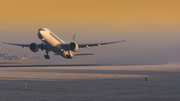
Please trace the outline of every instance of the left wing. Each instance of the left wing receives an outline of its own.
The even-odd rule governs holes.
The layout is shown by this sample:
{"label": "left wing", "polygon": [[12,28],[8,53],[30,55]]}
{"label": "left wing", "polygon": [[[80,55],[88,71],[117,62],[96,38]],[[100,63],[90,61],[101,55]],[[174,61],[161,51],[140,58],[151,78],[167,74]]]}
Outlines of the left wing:
{"label": "left wing", "polygon": [[[30,47],[30,44],[19,44],[13,43],[1,42],[4,44],[14,45],[24,47],[22,48],[26,47]],[[37,44],[40,49],[42,50],[46,50],[47,49],[47,45],[42,43],[43,44]]]}
{"label": "left wing", "polygon": [[114,44],[114,43],[127,42],[124,40],[120,41],[116,41],[112,42],[100,43],[88,44],[78,44],[79,48],[82,48],[87,47],[87,48],[95,46],[99,46],[100,48],[101,45]]}
{"label": "left wing", "polygon": [[26,47],[30,47],[30,44],[19,44],[13,43],[1,42],[4,44],[14,45],[19,46]]}

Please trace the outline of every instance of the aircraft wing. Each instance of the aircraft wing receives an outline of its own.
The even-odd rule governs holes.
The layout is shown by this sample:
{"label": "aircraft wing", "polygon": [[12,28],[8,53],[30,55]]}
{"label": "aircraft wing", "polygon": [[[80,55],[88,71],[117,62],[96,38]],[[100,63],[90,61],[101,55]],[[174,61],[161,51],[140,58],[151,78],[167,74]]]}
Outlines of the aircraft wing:
{"label": "aircraft wing", "polygon": [[[87,44],[78,44],[78,47],[81,48],[87,48],[95,46],[97,46],[101,47],[101,45],[104,45],[117,43],[122,42],[127,42],[125,40],[121,40],[121,41],[107,42],[103,43],[99,43]],[[68,48],[69,44],[60,44],[61,48],[67,50],[69,49],[69,46]]]}
{"label": "aircraft wing", "polygon": [[[13,43],[1,42],[4,44],[14,45],[24,47],[22,48],[26,47],[30,47],[30,44],[19,44]],[[46,50],[47,49],[47,45],[42,43],[43,44],[37,44],[40,49],[42,50]]]}
{"label": "aircraft wing", "polygon": [[85,48],[86,47],[87,48],[95,46],[99,46],[100,47],[102,45],[112,44],[122,42],[127,42],[125,40],[121,40],[121,41],[107,42],[105,43],[101,43],[87,44],[78,44],[79,48]]}
{"label": "aircraft wing", "polygon": [[4,44],[14,45],[19,46],[26,47],[30,47],[30,44],[19,44],[13,43],[1,42]]}

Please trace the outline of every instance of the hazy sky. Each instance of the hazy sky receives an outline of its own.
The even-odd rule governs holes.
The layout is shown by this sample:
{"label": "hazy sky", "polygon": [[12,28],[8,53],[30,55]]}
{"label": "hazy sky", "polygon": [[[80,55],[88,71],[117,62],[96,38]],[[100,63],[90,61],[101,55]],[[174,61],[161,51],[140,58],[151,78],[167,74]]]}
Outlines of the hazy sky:
{"label": "hazy sky", "polygon": [[[31,0],[27,1],[23,0],[5,0],[0,2],[0,41],[12,42],[19,43],[28,43],[35,42],[40,43],[37,37],[37,30],[42,27],[46,27],[48,28],[66,42],[71,42],[73,34],[76,34],[76,43],[88,43],[113,41],[125,39],[128,42],[123,43],[105,46],[101,47],[95,47],[88,49],[81,49],[77,52],[86,53],[94,53],[97,55],[93,56],[76,57],[71,60],[67,60],[59,56],[53,56],[53,53],[50,53],[51,59],[48,63],[95,63],[118,64],[166,64],[171,62],[176,63],[180,62],[180,0]],[[14,55],[19,54],[26,54],[30,56],[39,56],[42,62],[46,62],[44,59],[43,55],[45,52],[32,53],[28,48],[24,48],[0,44],[0,51],[12,49]]]}

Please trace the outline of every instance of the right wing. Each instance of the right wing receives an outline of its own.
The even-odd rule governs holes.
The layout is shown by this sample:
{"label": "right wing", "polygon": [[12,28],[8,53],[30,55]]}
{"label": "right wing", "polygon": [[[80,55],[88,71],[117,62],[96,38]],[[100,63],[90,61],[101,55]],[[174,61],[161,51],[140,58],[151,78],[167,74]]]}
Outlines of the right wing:
{"label": "right wing", "polygon": [[[22,48],[26,47],[30,47],[30,44],[19,44],[13,43],[1,42],[4,44],[14,45],[24,47]],[[47,50],[47,45],[42,43],[43,44],[37,44],[40,49],[43,50]]]}
{"label": "right wing", "polygon": [[[85,44],[78,44],[78,47],[81,48],[87,48],[95,46],[99,46],[100,48],[101,45],[114,44],[114,43],[127,42],[125,40],[121,40],[121,41],[107,42],[103,43],[99,43]],[[69,44],[60,44],[61,48],[66,50],[66,52],[69,48]],[[73,39],[72,43],[74,41],[74,37]]]}
{"label": "right wing", "polygon": [[124,40],[120,41],[118,41],[110,42],[101,43],[87,44],[78,44],[79,48],[83,48],[87,47],[87,48],[95,46],[99,46],[100,47],[102,45],[112,44],[122,42],[127,42]]}

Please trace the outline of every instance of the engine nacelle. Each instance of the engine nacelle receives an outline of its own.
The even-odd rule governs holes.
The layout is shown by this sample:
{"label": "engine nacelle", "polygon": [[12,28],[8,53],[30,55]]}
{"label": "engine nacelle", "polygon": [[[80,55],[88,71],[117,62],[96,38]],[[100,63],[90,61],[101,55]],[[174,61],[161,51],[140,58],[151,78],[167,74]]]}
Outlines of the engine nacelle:
{"label": "engine nacelle", "polygon": [[37,52],[39,49],[38,45],[35,43],[31,43],[30,46],[31,47],[29,47],[32,52]]}
{"label": "engine nacelle", "polygon": [[79,48],[77,44],[73,42],[72,41],[69,45],[69,49],[72,51],[76,52]]}

